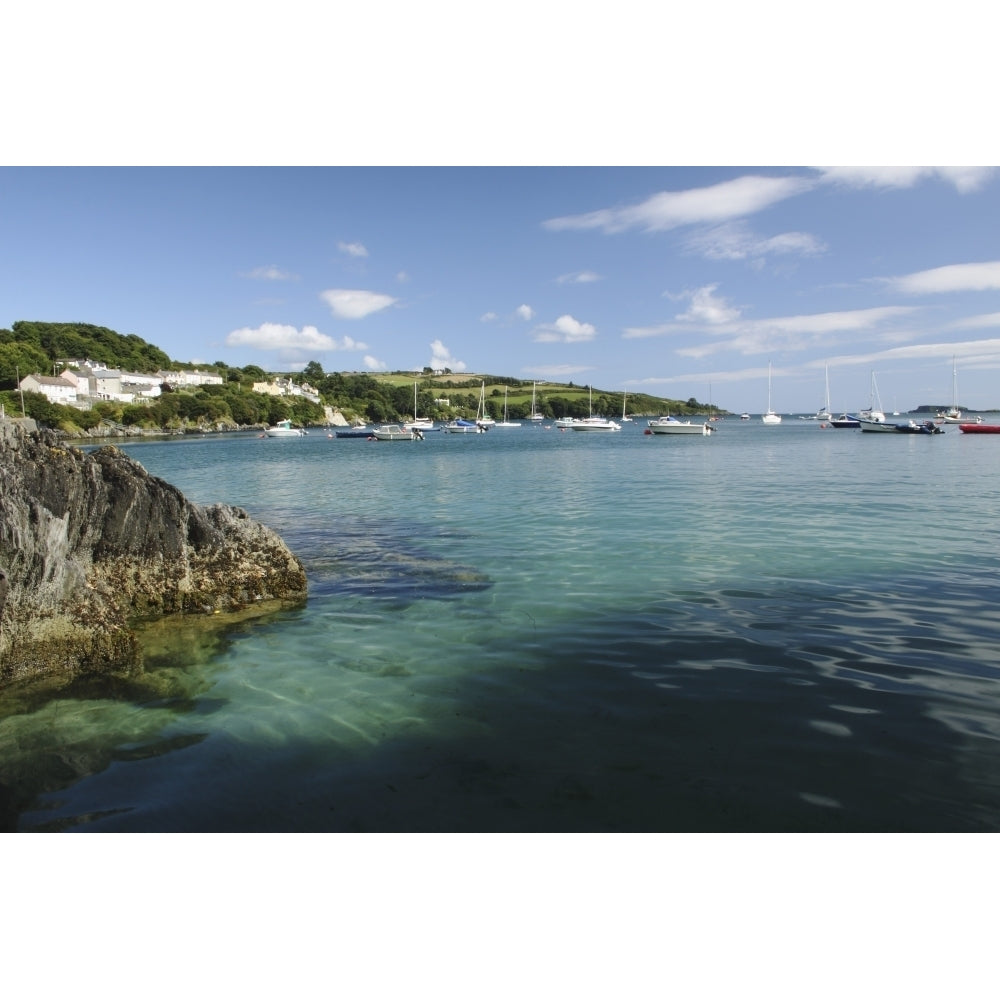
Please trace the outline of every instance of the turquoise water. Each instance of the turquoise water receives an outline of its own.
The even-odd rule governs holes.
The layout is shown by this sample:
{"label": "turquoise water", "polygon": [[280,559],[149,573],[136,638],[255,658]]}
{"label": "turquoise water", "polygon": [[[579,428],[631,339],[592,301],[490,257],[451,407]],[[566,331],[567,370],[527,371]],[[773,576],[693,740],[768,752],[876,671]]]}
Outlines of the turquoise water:
{"label": "turquoise water", "polygon": [[314,432],[303,440],[224,436],[126,445],[144,466],[200,503],[234,502],[280,532],[307,567],[311,593],[304,607],[210,633],[199,620],[149,632],[146,675],[133,683],[88,683],[45,697],[0,696],[0,776],[20,830],[187,831],[997,830],[1000,826],[1000,643],[995,512],[1000,482],[1000,440],[948,432],[938,437],[868,435],[786,418],[779,428],[727,419],[713,438],[649,437],[638,422],[614,435],[592,435],[527,426],[475,435],[428,434],[424,442],[372,443]]}

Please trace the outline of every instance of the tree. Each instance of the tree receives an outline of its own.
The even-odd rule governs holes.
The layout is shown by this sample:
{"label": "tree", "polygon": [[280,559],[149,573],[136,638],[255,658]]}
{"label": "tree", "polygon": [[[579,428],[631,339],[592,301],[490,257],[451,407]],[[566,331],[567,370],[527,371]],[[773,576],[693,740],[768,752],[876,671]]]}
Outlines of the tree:
{"label": "tree", "polygon": [[50,369],[49,358],[40,350],[28,342],[0,343],[0,388],[17,388],[18,378],[34,373],[47,373]]}
{"label": "tree", "polygon": [[324,373],[321,363],[314,361],[309,361],[302,370],[302,375],[305,380],[315,387],[324,377]]}

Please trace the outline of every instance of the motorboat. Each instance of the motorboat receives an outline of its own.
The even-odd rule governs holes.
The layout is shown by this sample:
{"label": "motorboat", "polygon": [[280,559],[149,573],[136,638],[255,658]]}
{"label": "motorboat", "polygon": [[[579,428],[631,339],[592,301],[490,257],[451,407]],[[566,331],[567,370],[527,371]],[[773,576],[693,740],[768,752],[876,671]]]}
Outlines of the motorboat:
{"label": "motorboat", "polygon": [[298,437],[305,436],[306,432],[300,428],[293,427],[290,419],[286,419],[278,422],[273,426],[266,428],[264,432],[267,437]]}
{"label": "motorboat", "polygon": [[594,416],[579,419],[570,425],[570,429],[577,431],[621,431],[621,425],[604,417]]}
{"label": "motorboat", "polygon": [[422,440],[422,435],[419,431],[405,428],[399,424],[384,424],[377,427],[372,431],[371,436],[375,441],[389,441]]}
{"label": "motorboat", "polygon": [[444,432],[453,434],[484,433],[487,428],[480,426],[476,421],[469,421],[462,418],[458,418],[448,422],[441,428]]}
{"label": "motorboat", "polygon": [[1000,425],[980,423],[963,423],[959,425],[959,429],[962,433],[971,434],[1000,434]]}
{"label": "motorboat", "polygon": [[919,423],[910,419],[907,423],[899,423],[894,425],[897,432],[913,434],[943,434],[944,430],[938,426],[931,420],[927,420]]}
{"label": "motorboat", "polygon": [[860,421],[857,417],[844,413],[838,417],[832,418],[829,422],[834,428],[849,429],[857,429],[861,426]]}
{"label": "motorboat", "polygon": [[647,432],[655,435],[674,434],[686,434],[708,436],[716,430],[708,423],[694,423],[690,421],[681,421],[672,416],[668,415],[647,422]]}

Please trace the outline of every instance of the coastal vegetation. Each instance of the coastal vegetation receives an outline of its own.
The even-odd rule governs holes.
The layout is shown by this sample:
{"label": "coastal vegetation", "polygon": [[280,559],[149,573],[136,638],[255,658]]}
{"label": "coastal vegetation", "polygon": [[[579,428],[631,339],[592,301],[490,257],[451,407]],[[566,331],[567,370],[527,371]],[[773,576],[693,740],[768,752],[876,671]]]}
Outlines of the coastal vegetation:
{"label": "coastal vegetation", "polygon": [[[512,420],[525,420],[531,412],[533,382],[507,376],[432,371],[380,373],[348,372],[326,373],[318,361],[311,361],[298,373],[267,372],[258,365],[235,367],[221,361],[196,365],[174,361],[162,350],[134,334],[122,335],[107,328],[88,324],[17,321],[10,329],[0,329],[0,401],[10,415],[23,413],[42,424],[71,433],[90,433],[102,425],[107,430],[181,431],[195,429],[228,429],[269,425],[288,419],[299,425],[319,425],[328,421],[327,409],[338,412],[346,421],[389,422],[419,416],[440,420],[475,416],[484,387],[487,414],[502,419],[506,392],[507,415]],[[18,391],[18,379],[30,373],[58,374],[68,359],[88,359],[114,369],[146,374],[168,370],[202,370],[221,376],[223,384],[181,388],[164,384],[157,398],[134,402],[96,401],[88,408],[54,403],[39,393]],[[621,415],[624,404],[629,412],[646,415],[724,413],[693,398],[683,401],[642,394],[615,392],[572,383],[534,382],[535,410],[547,418],[584,417],[590,414]],[[253,391],[254,384],[279,377],[310,386],[320,400],[319,404],[301,395],[273,395]],[[418,389],[414,414],[414,383]]]}

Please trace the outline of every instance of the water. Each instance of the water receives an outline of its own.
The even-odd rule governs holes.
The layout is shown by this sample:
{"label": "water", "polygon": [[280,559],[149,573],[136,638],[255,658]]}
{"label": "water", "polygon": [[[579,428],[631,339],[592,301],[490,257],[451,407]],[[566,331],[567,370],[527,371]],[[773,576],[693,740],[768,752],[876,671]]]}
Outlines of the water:
{"label": "water", "polygon": [[786,418],[780,428],[728,419],[713,438],[649,437],[638,422],[608,436],[524,426],[477,435],[427,434],[425,442],[375,443],[326,437],[279,440],[226,436],[125,446],[151,472],[177,485],[194,502],[234,502],[279,531],[306,564],[311,595],[303,608],[218,629],[211,620],[193,619],[148,630],[146,672],[138,678],[0,695],[0,777],[19,831],[963,831],[1000,829],[1000,625],[996,520],[1000,442],[990,437],[868,435]]}

